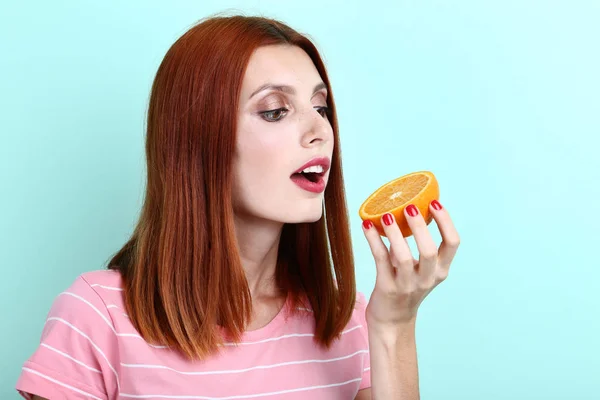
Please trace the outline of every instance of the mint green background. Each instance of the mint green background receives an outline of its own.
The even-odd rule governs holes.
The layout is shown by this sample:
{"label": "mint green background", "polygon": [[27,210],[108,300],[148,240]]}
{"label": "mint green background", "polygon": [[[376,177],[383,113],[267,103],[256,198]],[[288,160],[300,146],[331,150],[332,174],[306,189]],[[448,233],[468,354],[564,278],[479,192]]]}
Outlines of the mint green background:
{"label": "mint green background", "polygon": [[[228,8],[280,18],[314,38],[327,61],[339,110],[344,164],[360,290],[370,295],[375,279],[374,265],[356,213],[363,199],[382,183],[403,174],[422,169],[434,171],[440,182],[442,202],[450,212],[463,240],[448,279],[422,303],[417,330],[422,399],[600,399],[600,354],[598,225],[600,104],[600,4],[596,1],[404,1],[358,2],[313,0],[300,2],[262,1],[97,1],[22,2],[3,5],[0,15],[0,260],[3,276],[0,294],[2,307],[0,398],[17,398],[14,386],[22,364],[35,349],[51,302],[79,273],[100,268],[130,234],[141,204],[144,177],[143,126],[151,82],[166,49],[198,19]],[[434,222],[429,227],[438,243],[440,236]]]}

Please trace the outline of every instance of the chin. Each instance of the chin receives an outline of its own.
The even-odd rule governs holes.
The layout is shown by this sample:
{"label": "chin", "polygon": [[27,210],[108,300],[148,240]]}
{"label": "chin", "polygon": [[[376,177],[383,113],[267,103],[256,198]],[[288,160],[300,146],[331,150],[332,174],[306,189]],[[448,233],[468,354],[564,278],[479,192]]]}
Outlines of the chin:
{"label": "chin", "polygon": [[301,220],[294,221],[291,223],[313,223],[318,221],[321,219],[322,215],[320,215],[318,216],[312,217],[308,217]]}
{"label": "chin", "polygon": [[288,223],[312,223],[317,221],[321,219],[323,215],[323,209],[320,203],[318,208],[311,209],[299,210],[292,214],[287,222]]}
{"label": "chin", "polygon": [[319,200],[315,199],[313,201],[305,202],[298,202],[295,207],[290,207],[289,203],[271,204],[267,207],[245,207],[238,207],[234,210],[236,215],[246,218],[264,220],[281,223],[293,224],[302,223],[312,223],[320,220],[324,213],[324,208],[322,199]]}

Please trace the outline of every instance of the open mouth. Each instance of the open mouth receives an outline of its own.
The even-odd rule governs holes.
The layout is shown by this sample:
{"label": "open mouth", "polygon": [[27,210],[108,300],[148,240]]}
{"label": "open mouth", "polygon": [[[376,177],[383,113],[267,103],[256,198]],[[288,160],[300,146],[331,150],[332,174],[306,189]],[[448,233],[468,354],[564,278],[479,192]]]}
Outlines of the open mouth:
{"label": "open mouth", "polygon": [[314,193],[322,193],[326,188],[325,176],[329,169],[330,165],[330,160],[326,157],[319,158],[314,158],[298,169],[289,177],[297,186],[306,191]]}
{"label": "open mouth", "polygon": [[312,172],[303,172],[299,173],[296,173],[291,176],[294,177],[301,179],[304,179],[310,182],[315,183],[319,182],[323,178],[325,174],[324,172],[320,173]]}

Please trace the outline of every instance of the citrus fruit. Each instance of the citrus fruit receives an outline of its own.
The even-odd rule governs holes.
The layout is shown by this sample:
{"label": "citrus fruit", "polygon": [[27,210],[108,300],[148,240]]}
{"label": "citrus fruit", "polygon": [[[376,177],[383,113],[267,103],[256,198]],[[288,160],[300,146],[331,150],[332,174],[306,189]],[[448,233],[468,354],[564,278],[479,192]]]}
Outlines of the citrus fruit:
{"label": "citrus fruit", "polygon": [[412,235],[410,228],[404,214],[404,209],[411,204],[415,205],[428,224],[433,220],[433,216],[429,209],[429,205],[434,199],[439,201],[439,186],[437,180],[432,172],[426,171],[419,171],[402,176],[385,184],[375,191],[364,201],[359,210],[359,214],[362,220],[370,220],[377,229],[380,235],[385,236],[381,220],[382,216],[388,212],[394,215],[404,237],[408,237]]}

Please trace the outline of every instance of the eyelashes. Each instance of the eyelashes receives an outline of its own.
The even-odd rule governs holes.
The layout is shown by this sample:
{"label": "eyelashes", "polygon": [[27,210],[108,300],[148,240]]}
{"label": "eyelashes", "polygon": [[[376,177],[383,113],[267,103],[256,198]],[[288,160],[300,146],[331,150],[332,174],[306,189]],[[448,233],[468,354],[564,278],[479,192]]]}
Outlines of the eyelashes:
{"label": "eyelashes", "polygon": [[[285,107],[275,109],[271,110],[263,111],[259,113],[265,121],[270,122],[277,122],[284,118],[284,117],[289,111],[289,109]],[[313,107],[323,118],[327,118],[331,112],[329,107],[325,106]]]}
{"label": "eyelashes", "polygon": [[287,108],[283,107],[281,108],[276,109],[260,112],[260,113],[263,119],[269,122],[276,122],[282,119],[285,114],[289,111]]}

